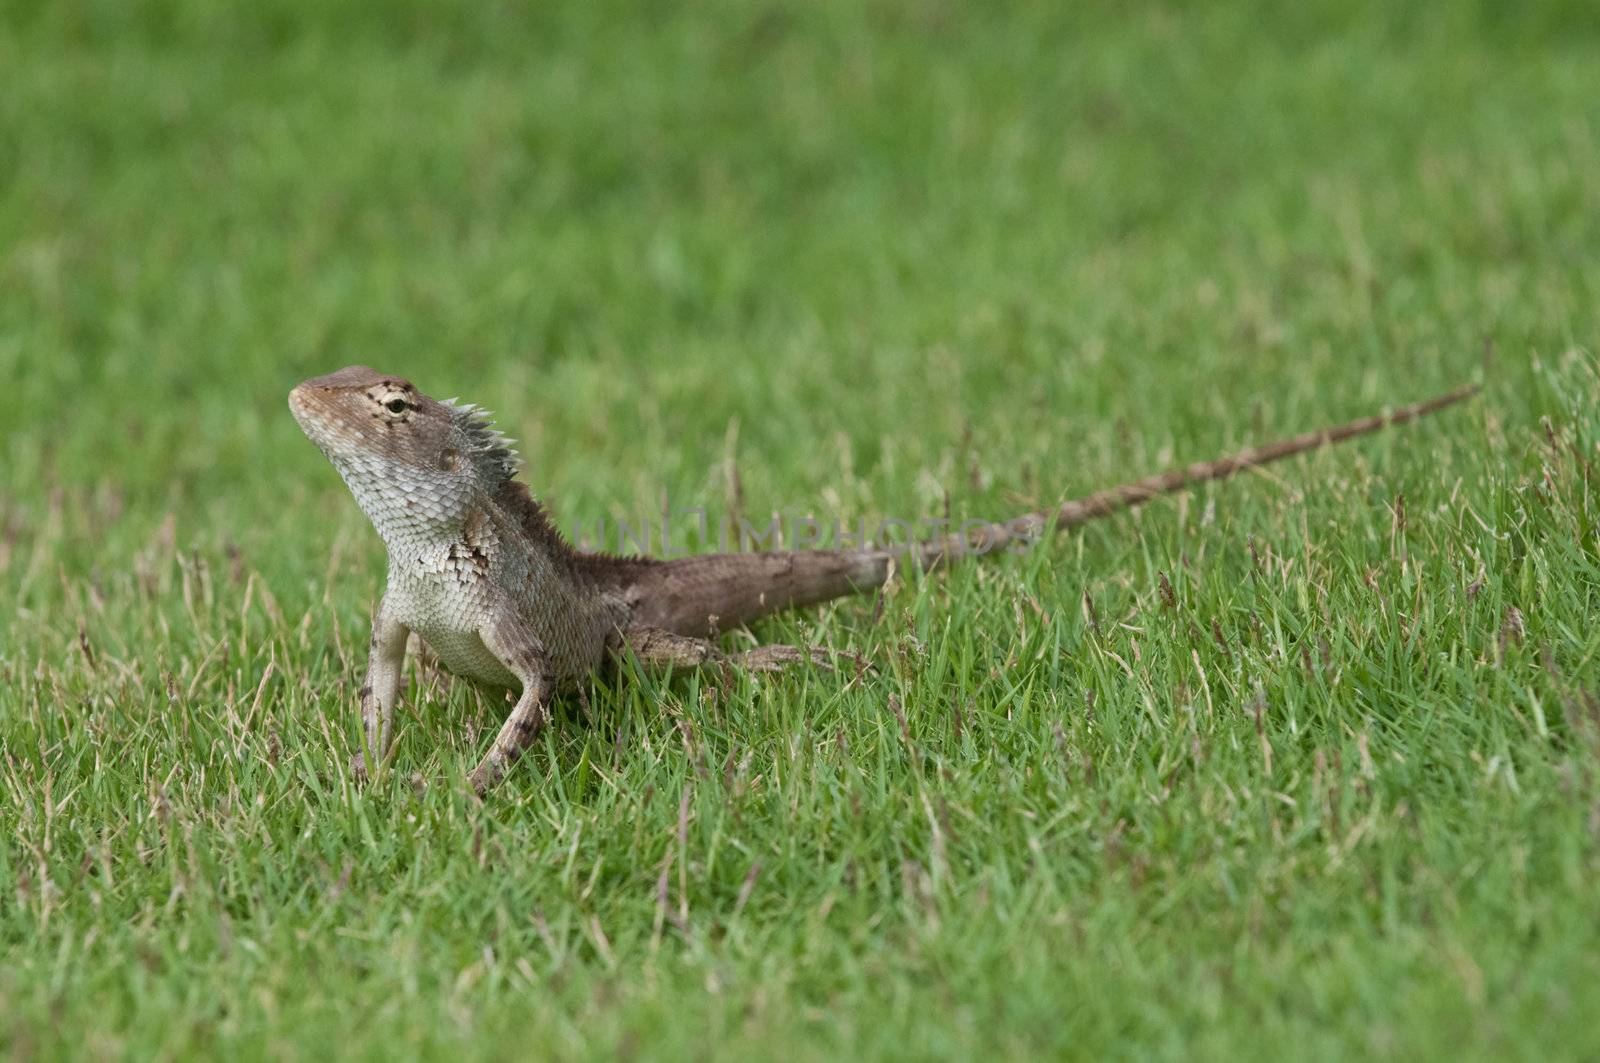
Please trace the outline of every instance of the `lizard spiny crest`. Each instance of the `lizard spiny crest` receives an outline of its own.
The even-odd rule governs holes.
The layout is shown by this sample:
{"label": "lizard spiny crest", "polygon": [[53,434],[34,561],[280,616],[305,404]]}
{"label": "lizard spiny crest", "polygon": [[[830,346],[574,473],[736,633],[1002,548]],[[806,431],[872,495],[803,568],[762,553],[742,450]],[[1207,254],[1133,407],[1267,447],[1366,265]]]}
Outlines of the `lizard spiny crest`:
{"label": "lizard spiny crest", "polygon": [[449,410],[451,419],[465,441],[467,455],[487,486],[491,487],[512,479],[517,475],[520,465],[519,457],[513,446],[515,442],[495,427],[491,413],[476,404],[462,402],[457,398],[450,398],[441,403]]}

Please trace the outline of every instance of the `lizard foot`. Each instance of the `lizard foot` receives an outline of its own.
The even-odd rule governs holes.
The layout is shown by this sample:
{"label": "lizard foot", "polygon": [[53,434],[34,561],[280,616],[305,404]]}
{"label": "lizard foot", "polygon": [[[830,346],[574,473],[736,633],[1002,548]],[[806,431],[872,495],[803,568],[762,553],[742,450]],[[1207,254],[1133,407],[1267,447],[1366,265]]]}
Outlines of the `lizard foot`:
{"label": "lizard foot", "polygon": [[474,796],[481,801],[487,794],[503,777],[504,773],[486,759],[468,774],[467,779]]}

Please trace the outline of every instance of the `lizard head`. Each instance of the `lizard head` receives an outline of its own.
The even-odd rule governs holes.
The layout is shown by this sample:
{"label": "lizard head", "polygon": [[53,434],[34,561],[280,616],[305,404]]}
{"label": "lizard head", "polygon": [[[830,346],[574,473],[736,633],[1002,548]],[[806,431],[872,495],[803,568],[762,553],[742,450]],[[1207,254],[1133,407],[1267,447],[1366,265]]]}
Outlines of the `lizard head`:
{"label": "lizard head", "polygon": [[516,459],[508,440],[493,428],[486,413],[474,406],[429,398],[406,379],[360,365],[300,383],[289,395],[289,407],[305,434],[323,451],[347,483],[359,504],[387,540],[392,532],[444,531],[461,522],[479,495],[490,495],[516,472]]}

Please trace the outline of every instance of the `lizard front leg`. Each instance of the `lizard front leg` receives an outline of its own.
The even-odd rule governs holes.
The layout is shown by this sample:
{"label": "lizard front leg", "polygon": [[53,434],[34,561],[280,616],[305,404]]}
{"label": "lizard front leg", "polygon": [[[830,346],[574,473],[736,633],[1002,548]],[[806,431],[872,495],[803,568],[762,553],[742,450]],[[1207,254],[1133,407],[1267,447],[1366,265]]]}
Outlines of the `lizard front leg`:
{"label": "lizard front leg", "polygon": [[478,633],[487,649],[518,679],[522,688],[520,696],[489,750],[470,774],[469,781],[480,797],[503,779],[509,767],[532,742],[548,719],[548,707],[555,688],[555,680],[543,644],[524,619],[511,607],[502,605]]}
{"label": "lizard front leg", "polygon": [[384,601],[381,600],[373,616],[367,671],[359,692],[362,727],[362,748],[352,759],[352,768],[359,779],[375,774],[385,761],[390,750],[394,709],[398,701],[405,651],[409,630],[392,616]]}

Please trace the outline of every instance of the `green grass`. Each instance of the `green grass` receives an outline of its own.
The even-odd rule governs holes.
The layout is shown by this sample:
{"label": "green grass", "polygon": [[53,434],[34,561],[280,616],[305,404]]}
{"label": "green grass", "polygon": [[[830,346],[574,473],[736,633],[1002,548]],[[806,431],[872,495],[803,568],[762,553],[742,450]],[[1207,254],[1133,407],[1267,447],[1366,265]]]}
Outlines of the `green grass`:
{"label": "green grass", "polygon": [[[1600,30],[1587,4],[729,4],[261,4],[0,2],[0,827],[0,1045],[13,1057],[699,1055],[1386,1057],[1600,1054],[1600,550],[1600,375]],[[736,464],[747,514],[813,512],[827,520],[940,513],[995,516],[1480,378],[1487,390],[1472,407],[1094,525],[1046,549],[898,586],[889,596],[762,624],[757,637],[852,647],[881,669],[861,684],[810,672],[719,688],[692,677],[603,683],[561,705],[556,728],[483,807],[462,783],[504,706],[414,668],[395,775],[365,790],[345,775],[369,605],[383,577],[381,545],[283,405],[293,382],[358,361],[497,408],[564,527],[700,505],[725,513]]]}

